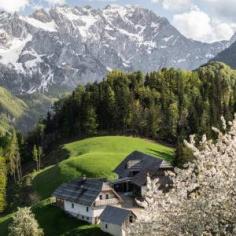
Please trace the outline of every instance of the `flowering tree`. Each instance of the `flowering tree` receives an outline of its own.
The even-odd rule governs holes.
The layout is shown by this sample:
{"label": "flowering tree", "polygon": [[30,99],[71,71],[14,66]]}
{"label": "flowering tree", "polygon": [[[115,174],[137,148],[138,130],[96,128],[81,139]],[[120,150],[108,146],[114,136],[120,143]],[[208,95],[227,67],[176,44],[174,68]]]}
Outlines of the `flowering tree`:
{"label": "flowering tree", "polygon": [[174,182],[167,193],[160,190],[160,184],[157,179],[152,180],[147,176],[147,192],[143,202],[136,201],[140,206],[144,208],[143,213],[135,224],[130,229],[130,235],[206,235],[236,235],[236,115],[234,121],[229,123],[227,128],[226,122],[222,116],[222,124],[223,132],[214,127],[213,129],[219,137],[215,143],[211,140],[207,140],[206,135],[203,136],[198,148],[197,149],[194,136],[190,136],[190,142],[185,141],[185,145],[192,150],[195,158],[193,162],[186,165],[184,169],[177,169],[173,172],[166,172]]}
{"label": "flowering tree", "polygon": [[38,222],[36,220],[34,215],[28,207],[24,207],[26,208],[19,208],[17,212],[13,217],[13,221],[9,228],[9,236],[42,236],[44,235],[43,230],[39,228]]}

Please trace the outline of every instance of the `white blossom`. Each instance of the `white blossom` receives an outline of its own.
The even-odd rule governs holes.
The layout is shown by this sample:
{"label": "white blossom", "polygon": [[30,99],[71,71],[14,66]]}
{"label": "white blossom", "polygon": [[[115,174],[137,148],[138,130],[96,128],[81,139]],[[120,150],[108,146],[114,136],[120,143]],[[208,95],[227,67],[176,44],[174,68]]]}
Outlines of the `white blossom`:
{"label": "white blossom", "polygon": [[9,236],[42,236],[44,235],[43,230],[39,228],[38,222],[37,222],[33,213],[32,213],[30,208],[26,207],[24,208],[18,208],[18,210],[16,213],[13,217],[13,221],[10,226],[9,229]]}
{"label": "white blossom", "polygon": [[190,142],[185,141],[185,145],[192,150],[195,157],[192,163],[188,163],[183,169],[175,169],[174,174],[166,171],[166,174],[172,179],[173,183],[168,192],[163,192],[159,189],[160,185],[158,179],[152,180],[147,176],[147,193],[143,201],[137,201],[137,204],[144,208],[143,213],[134,225],[130,229],[130,235],[156,235],[165,236],[169,235],[174,236],[188,235],[205,236],[215,235],[236,236],[236,118],[227,126],[225,119],[221,117],[223,132],[215,128],[212,129],[218,134],[218,138],[215,143],[211,140],[207,140],[205,134],[202,138],[199,147],[196,147],[195,136],[190,136]]}

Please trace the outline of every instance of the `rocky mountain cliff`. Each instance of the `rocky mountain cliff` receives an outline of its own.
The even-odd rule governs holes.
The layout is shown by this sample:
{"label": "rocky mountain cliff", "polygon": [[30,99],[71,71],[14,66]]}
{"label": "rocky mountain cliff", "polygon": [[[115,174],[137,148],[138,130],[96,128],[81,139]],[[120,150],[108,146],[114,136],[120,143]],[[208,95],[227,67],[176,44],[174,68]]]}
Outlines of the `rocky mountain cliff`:
{"label": "rocky mountain cliff", "polygon": [[140,70],[146,72],[156,70],[165,67],[171,67],[189,69],[194,69],[212,59],[220,52],[229,46],[231,42],[220,42],[211,44],[203,43],[188,39],[181,34],[164,18],[158,16],[150,10],[132,6],[128,7],[110,5],[103,9],[95,9],[88,7],[79,7],[59,6],[47,11],[43,10],[37,10],[30,16],[24,16],[4,12],[0,12],[0,85],[6,87],[15,94],[21,94],[51,91],[58,93],[58,90],[71,90],[80,83],[85,83],[103,79],[104,75],[112,69],[119,69],[127,71]]}

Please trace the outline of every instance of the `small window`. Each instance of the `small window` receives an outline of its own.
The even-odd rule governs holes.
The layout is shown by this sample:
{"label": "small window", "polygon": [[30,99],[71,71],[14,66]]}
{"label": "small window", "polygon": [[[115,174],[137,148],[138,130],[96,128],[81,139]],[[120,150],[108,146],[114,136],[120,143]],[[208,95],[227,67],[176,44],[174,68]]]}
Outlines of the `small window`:
{"label": "small window", "polygon": [[71,208],[74,208],[74,203],[72,203],[71,206]]}
{"label": "small window", "polygon": [[89,217],[85,218],[88,220],[89,220]]}
{"label": "small window", "polygon": [[109,194],[106,194],[106,199],[109,199]]}
{"label": "small window", "polygon": [[82,219],[84,219],[84,216],[82,216]]}
{"label": "small window", "polygon": [[108,227],[108,225],[106,223],[105,226],[106,230]]}
{"label": "small window", "polygon": [[86,211],[88,212],[89,211],[89,207],[86,207]]}
{"label": "small window", "polygon": [[133,223],[133,216],[130,216],[129,219],[130,223]]}
{"label": "small window", "polygon": [[103,196],[101,195],[99,197],[101,201],[103,198]]}

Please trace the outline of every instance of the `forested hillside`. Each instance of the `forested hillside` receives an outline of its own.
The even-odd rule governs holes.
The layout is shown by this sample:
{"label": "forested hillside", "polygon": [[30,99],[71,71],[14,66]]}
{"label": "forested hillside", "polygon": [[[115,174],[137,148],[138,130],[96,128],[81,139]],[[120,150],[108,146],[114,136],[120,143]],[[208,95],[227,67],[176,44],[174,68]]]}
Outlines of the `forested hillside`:
{"label": "forested hillside", "polygon": [[236,68],[236,42],[235,42],[228,48],[227,48],[221,52],[216,56],[214,60],[220,61],[227,64],[233,68]]}
{"label": "forested hillside", "polygon": [[211,126],[219,126],[220,115],[224,114],[227,119],[231,119],[236,108],[236,71],[221,63],[210,63],[193,72],[173,69],[164,69],[144,75],[140,72],[130,73],[126,73],[119,71],[114,71],[108,74],[106,79],[99,83],[90,84],[86,86],[80,86],[69,96],[56,102],[52,113],[48,113],[47,117],[30,136],[29,142],[42,146],[47,149],[49,145],[57,143],[65,139],[90,136],[97,134],[129,134],[151,138],[173,144],[178,144],[178,154],[182,156],[182,142],[184,138],[193,133],[201,134],[206,133],[212,137]]}
{"label": "forested hillside", "polygon": [[[94,177],[100,176],[107,177],[112,177],[112,169],[132,150],[144,150],[165,158],[167,153],[172,158],[174,149],[169,148],[153,143],[146,144],[145,140],[116,136],[120,135],[126,135],[138,136],[171,144],[177,147],[176,164],[179,165],[192,156],[183,147],[183,139],[189,135],[195,133],[199,136],[204,133],[213,138],[215,137],[211,130],[212,126],[221,127],[220,118],[223,114],[227,120],[231,120],[236,109],[236,72],[223,63],[210,63],[194,71],[187,71],[172,69],[164,69],[144,75],[142,72],[125,73],[121,71],[111,71],[102,82],[79,86],[73,93],[58,101],[54,104],[53,108],[44,119],[40,121],[35,129],[24,138],[9,125],[5,133],[0,136],[0,157],[1,178],[0,185],[0,212],[6,211],[10,212],[15,210],[16,206],[37,203],[41,198],[48,197],[57,186],[65,181],[84,175]],[[48,226],[40,217],[35,209],[37,218],[46,232],[54,231],[54,222]],[[42,211],[43,219],[50,213],[55,214],[54,210],[44,207]],[[8,224],[3,219],[2,232],[6,232],[11,215],[7,215]],[[106,137],[96,138],[78,141],[84,137],[115,135]],[[6,201],[6,192],[11,190]],[[22,171],[25,176],[22,180]],[[77,141],[71,143],[71,139]],[[57,234],[61,229],[56,230]],[[68,145],[58,145],[68,143]],[[49,181],[46,186],[45,181]],[[25,180],[29,179],[29,183]]]}
{"label": "forested hillside", "polygon": [[0,88],[0,137],[1,135],[1,134],[6,132],[9,128],[10,124],[16,124],[17,120],[19,120],[23,115],[27,108],[27,106],[23,101],[18,98],[14,96],[7,90],[1,87]]}

